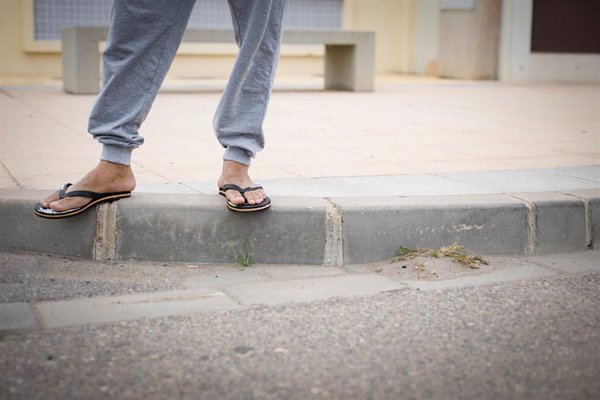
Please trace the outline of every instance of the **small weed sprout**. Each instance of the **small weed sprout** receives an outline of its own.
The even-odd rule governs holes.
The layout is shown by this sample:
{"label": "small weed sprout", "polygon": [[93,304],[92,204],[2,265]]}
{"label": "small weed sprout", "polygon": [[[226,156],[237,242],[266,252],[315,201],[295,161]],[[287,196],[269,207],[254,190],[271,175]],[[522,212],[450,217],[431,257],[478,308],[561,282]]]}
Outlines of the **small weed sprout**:
{"label": "small weed sprout", "polygon": [[240,253],[238,253],[237,257],[237,261],[241,266],[245,268],[253,264],[254,262],[253,254],[251,246],[248,240],[245,239],[243,242],[242,249]]}

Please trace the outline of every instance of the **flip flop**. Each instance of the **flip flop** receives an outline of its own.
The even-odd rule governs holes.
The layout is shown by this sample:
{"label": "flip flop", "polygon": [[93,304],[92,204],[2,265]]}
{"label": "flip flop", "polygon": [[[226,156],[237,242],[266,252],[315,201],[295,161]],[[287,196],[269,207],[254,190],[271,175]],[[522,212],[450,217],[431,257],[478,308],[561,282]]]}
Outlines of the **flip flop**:
{"label": "flip flop", "polygon": [[[234,204],[227,200],[227,207],[231,210],[237,212],[253,212],[262,211],[268,209],[271,205],[271,201],[269,197],[265,196],[264,200],[260,203],[256,204],[250,204],[246,203],[239,205]],[[263,189],[263,187],[259,185],[253,185],[242,189],[242,188],[234,184],[226,184],[219,188],[219,195],[226,197],[226,190],[233,190],[237,191],[245,198],[244,193],[255,190],[259,189]]]}
{"label": "flip flop", "polygon": [[82,206],[63,211],[55,211],[50,208],[44,208],[41,203],[37,203],[34,208],[34,213],[38,216],[45,218],[57,219],[70,217],[82,213],[93,206],[101,203],[126,198],[131,196],[131,192],[96,193],[96,192],[81,190],[72,191],[67,193],[66,191],[68,187],[72,186],[72,183],[67,183],[58,190],[59,200],[68,197],[86,197],[91,199],[90,202]]}

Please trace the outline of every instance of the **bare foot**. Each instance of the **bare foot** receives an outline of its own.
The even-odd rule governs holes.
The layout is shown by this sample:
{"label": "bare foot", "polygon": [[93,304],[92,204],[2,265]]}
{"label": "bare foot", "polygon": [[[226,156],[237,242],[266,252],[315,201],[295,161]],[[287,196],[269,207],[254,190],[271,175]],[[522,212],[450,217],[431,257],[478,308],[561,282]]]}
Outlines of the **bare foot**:
{"label": "bare foot", "polygon": [[[234,184],[242,188],[252,186],[254,183],[248,175],[249,166],[228,160],[224,160],[222,173],[217,182],[220,189],[225,184]],[[261,203],[265,198],[266,195],[263,189],[256,189],[245,193],[245,199],[239,191],[227,190],[225,194],[228,200],[235,205],[241,205],[245,203],[252,205]]]}
{"label": "bare foot", "polygon": [[[102,160],[97,166],[79,181],[67,189],[67,193],[74,190],[85,190],[102,193],[127,191],[131,191],[135,188],[136,184],[135,178],[130,166],[117,164]],[[43,208],[50,208],[55,211],[63,211],[82,206],[90,202],[91,199],[84,197],[67,197],[60,200],[57,192],[54,192],[41,202]]]}

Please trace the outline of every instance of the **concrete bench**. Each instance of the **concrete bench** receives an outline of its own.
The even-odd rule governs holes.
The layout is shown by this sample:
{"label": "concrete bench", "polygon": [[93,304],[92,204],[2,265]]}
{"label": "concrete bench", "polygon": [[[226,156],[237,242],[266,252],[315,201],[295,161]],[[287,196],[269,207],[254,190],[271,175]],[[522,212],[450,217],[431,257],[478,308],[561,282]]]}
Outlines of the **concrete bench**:
{"label": "concrete bench", "polygon": [[[282,41],[286,44],[325,44],[325,90],[374,91],[375,59],[375,32],[351,31],[284,31]],[[99,42],[107,40],[108,28],[82,27],[71,27],[63,29],[62,36],[63,85],[64,92],[76,94],[94,94],[99,92],[99,59],[100,55],[98,49]],[[234,35],[232,30],[222,30],[209,29],[205,30],[186,30],[182,42],[211,43],[234,43]]]}

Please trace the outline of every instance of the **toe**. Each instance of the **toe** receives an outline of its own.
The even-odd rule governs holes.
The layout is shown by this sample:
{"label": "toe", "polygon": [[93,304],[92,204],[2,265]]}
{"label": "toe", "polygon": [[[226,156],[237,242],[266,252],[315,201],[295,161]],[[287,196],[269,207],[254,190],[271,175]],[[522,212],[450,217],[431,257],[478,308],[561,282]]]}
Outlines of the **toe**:
{"label": "toe", "polygon": [[50,202],[49,204],[49,208],[50,208],[54,211],[64,211],[67,209],[63,203],[65,202],[63,200],[59,200]]}
{"label": "toe", "polygon": [[261,203],[264,199],[264,195],[262,191],[263,190],[256,190],[248,193],[247,195],[249,198],[249,202],[252,201],[252,204],[257,204]]}
{"label": "toe", "polygon": [[52,193],[52,194],[42,201],[41,200],[41,204],[44,208],[48,208],[50,207],[50,203],[57,201],[59,198],[58,194],[56,193]]}
{"label": "toe", "polygon": [[251,205],[253,205],[257,203],[255,195],[254,196],[253,192],[246,192],[245,194],[246,198],[246,202]]}
{"label": "toe", "polygon": [[235,191],[228,191],[226,192],[227,196],[227,199],[232,203],[236,205],[241,205],[245,203],[245,199],[244,198],[239,192]]}
{"label": "toe", "polygon": [[89,200],[82,197],[71,197],[67,198],[64,198],[56,201],[50,202],[49,206],[52,210],[57,211],[65,211],[74,208],[82,206]]}

